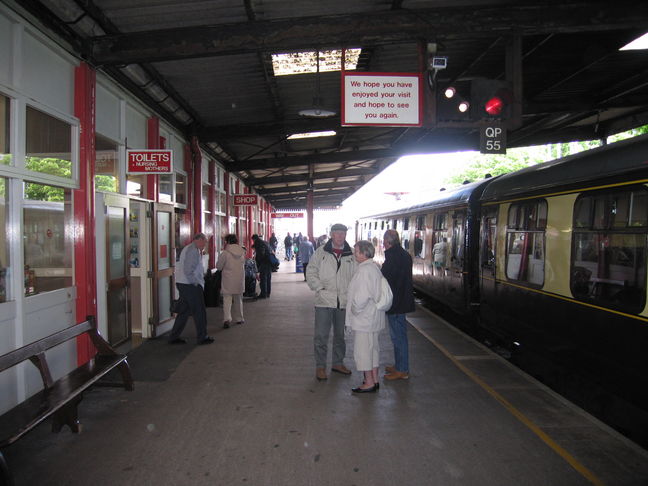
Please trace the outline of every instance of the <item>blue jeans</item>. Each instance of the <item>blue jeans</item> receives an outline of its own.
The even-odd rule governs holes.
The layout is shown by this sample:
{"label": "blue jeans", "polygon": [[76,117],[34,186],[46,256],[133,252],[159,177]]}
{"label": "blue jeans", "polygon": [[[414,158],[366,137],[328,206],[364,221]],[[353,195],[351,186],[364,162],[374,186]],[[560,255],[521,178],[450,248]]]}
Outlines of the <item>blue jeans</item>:
{"label": "blue jeans", "polygon": [[286,258],[287,260],[291,260],[292,258],[292,246],[286,246],[285,250],[286,254]]}
{"label": "blue jeans", "polygon": [[387,314],[392,342],[394,347],[395,364],[394,366],[397,371],[402,372],[409,373],[409,365],[408,344],[406,314]]}

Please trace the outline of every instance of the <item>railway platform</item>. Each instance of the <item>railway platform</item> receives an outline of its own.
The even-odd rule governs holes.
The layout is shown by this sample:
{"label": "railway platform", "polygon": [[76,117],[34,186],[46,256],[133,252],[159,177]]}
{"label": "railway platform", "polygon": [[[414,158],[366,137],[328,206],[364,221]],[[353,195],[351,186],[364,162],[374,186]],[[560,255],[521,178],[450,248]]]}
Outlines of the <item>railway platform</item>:
{"label": "railway platform", "polygon": [[[128,354],[136,383],[132,394],[121,389],[97,388],[87,393],[79,409],[84,432],[52,434],[46,423],[5,451],[18,485],[119,485],[390,486],[447,485],[511,486],[648,485],[648,453],[422,308],[408,316],[411,372],[409,381],[383,382],[376,394],[353,395],[350,389],[362,381],[360,372],[348,377],[333,373],[324,383],[316,381],[313,357],[313,295],[300,274],[294,273],[294,263],[283,262],[280,272],[273,274],[271,299],[244,302],[245,324],[222,329],[222,308],[208,308],[209,332],[216,342],[202,347],[192,344],[192,322],[185,329],[188,344],[169,346],[164,338],[148,341]],[[394,363],[388,331],[381,334],[381,364]],[[353,370],[352,336],[347,337],[347,366]]]}

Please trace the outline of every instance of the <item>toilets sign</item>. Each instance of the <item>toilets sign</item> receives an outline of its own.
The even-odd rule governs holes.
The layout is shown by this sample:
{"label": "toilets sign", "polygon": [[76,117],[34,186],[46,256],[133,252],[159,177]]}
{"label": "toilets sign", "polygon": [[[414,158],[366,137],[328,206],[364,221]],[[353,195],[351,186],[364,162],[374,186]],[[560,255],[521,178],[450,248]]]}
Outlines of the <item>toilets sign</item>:
{"label": "toilets sign", "polygon": [[152,150],[127,150],[127,173],[132,174],[169,174],[173,172],[173,151],[169,149],[156,149]]}

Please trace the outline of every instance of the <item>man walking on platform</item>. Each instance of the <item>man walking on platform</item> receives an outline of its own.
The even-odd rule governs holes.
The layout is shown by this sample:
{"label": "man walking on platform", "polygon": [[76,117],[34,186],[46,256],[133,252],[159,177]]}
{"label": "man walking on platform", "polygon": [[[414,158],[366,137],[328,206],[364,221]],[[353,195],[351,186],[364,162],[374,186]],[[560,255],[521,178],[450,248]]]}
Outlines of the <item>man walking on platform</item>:
{"label": "man walking on platform", "polygon": [[406,313],[415,311],[412,277],[412,259],[408,252],[401,247],[399,236],[396,230],[391,229],[384,232],[383,243],[385,250],[385,260],[382,266],[382,273],[388,282],[392,291],[393,299],[391,308],[386,312],[389,324],[390,334],[394,348],[395,362],[394,366],[387,366],[385,380],[409,379],[408,343]]}
{"label": "man walking on platform", "polygon": [[324,245],[319,247],[312,256],[307,267],[306,277],[309,287],[316,292],[315,303],[315,318],[314,349],[316,365],[316,378],[321,381],[327,379],[326,368],[328,343],[331,327],[333,328],[332,371],[350,376],[351,372],[343,363],[346,351],[344,332],[348,285],[355,272],[357,265],[351,248],[345,240],[347,231],[347,227],[341,224],[334,224],[331,229],[331,239]]}
{"label": "man walking on platform", "polygon": [[205,273],[202,261],[202,253],[207,241],[206,237],[203,233],[199,233],[194,236],[192,243],[184,247],[180,255],[180,259],[175,269],[176,284],[182,301],[186,304],[183,310],[177,316],[169,337],[169,344],[183,344],[187,341],[180,337],[190,315],[193,317],[197,335],[197,344],[209,344],[215,340],[206,334],[207,321],[204,294],[204,277]]}

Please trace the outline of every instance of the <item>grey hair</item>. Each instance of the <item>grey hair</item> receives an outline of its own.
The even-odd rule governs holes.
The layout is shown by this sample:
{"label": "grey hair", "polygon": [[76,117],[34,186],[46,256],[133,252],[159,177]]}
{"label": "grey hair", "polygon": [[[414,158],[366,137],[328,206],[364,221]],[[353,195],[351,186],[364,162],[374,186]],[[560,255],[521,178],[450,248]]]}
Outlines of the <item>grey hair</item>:
{"label": "grey hair", "polygon": [[198,239],[204,240],[208,239],[204,233],[198,233],[193,236],[193,241],[200,240]]}
{"label": "grey hair", "polygon": [[354,245],[358,250],[361,253],[367,258],[370,259],[374,257],[375,253],[375,248],[373,244],[369,241],[365,240],[360,240]]}
{"label": "grey hair", "polygon": [[384,233],[383,240],[391,247],[400,245],[400,239],[397,231],[392,229],[389,229]]}

